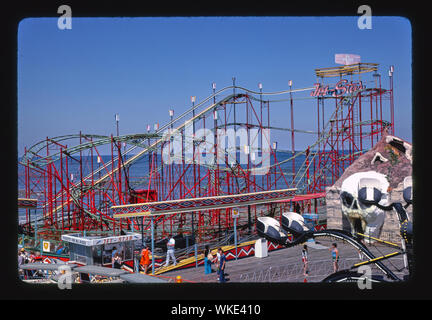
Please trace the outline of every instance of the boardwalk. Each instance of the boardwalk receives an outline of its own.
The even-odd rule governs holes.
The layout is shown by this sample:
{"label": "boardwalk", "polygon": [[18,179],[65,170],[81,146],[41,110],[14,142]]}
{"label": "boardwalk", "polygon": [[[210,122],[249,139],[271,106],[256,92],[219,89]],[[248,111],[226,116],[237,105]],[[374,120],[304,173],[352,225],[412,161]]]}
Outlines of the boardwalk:
{"label": "boardwalk", "polygon": [[[303,282],[304,279],[302,270],[301,253],[302,246],[296,246],[291,248],[287,248],[269,252],[268,256],[264,258],[258,258],[253,256],[236,260],[227,260],[226,271],[229,282]],[[309,282],[316,282],[320,281],[333,272],[333,268],[329,249],[333,240],[321,240],[317,242],[319,248],[313,248],[310,244],[309,249],[309,275],[306,280]],[[186,280],[196,282],[218,282],[216,271],[209,275],[204,275],[204,266],[200,267],[167,272],[163,276],[175,277],[179,275]],[[361,261],[368,260],[364,257],[360,260],[357,250],[348,244],[338,241],[338,247],[340,255],[340,269],[349,268],[354,264]],[[402,256],[397,256],[388,261],[384,262],[386,266],[401,278],[408,273],[404,265]],[[376,257],[397,251],[392,248],[378,244],[369,247]],[[384,274],[372,264],[373,274],[382,275]],[[213,265],[214,271],[217,267]]]}

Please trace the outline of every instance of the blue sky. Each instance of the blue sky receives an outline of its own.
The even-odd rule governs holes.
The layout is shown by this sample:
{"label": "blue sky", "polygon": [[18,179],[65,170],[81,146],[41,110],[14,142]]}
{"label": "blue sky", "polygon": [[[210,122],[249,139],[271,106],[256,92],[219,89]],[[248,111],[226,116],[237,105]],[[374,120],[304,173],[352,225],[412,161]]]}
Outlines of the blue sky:
{"label": "blue sky", "polygon": [[[196,96],[198,102],[211,94],[211,83],[215,82],[218,89],[232,84],[231,77],[236,76],[236,84],[256,90],[260,81],[264,91],[288,90],[288,80],[293,79],[293,88],[311,87],[316,80],[314,68],[335,66],[334,53],[352,53],[360,55],[363,62],[380,63],[379,71],[383,76],[383,87],[388,88],[387,71],[394,64],[395,113],[396,135],[411,142],[412,119],[411,84],[411,26],[409,20],[399,17],[373,17],[371,30],[360,30],[357,26],[358,16],[348,17],[237,17],[119,18],[72,18],[72,30],[59,30],[56,18],[27,18],[19,23],[18,38],[18,154],[22,154],[25,146],[30,146],[44,138],[81,132],[108,135],[115,132],[114,113],[120,113],[120,134],[145,132],[146,125],[169,120],[168,109],[174,108],[176,116],[190,107],[190,96]],[[315,110],[317,102],[299,103],[294,104],[296,126],[313,131],[316,121],[310,121],[311,110]],[[278,125],[287,127],[290,114],[283,109],[272,116]],[[277,138],[280,148],[289,148],[289,139],[277,134]],[[299,138],[296,142],[296,150],[304,149],[310,141]]]}

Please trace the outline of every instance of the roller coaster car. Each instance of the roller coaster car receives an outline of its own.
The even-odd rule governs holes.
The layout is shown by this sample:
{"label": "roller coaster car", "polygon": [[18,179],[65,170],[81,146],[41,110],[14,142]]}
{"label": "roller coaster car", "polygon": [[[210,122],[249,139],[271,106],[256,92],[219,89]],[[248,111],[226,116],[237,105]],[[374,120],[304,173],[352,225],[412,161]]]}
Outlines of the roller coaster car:
{"label": "roller coaster car", "polygon": [[276,219],[269,217],[258,217],[256,225],[257,233],[262,237],[272,242],[284,245],[287,243],[288,239],[287,235],[281,228],[279,223]]}
{"label": "roller coaster car", "polygon": [[295,238],[313,229],[313,225],[310,223],[306,223],[301,215],[295,212],[283,212],[281,222],[283,230],[292,234]]}
{"label": "roller coaster car", "polygon": [[403,195],[403,197],[407,204],[408,205],[412,204],[413,193],[412,186],[412,177],[410,176],[407,177],[406,176],[403,182],[404,186]]}
{"label": "roller coaster car", "polygon": [[[306,236],[313,230],[313,225],[310,223],[306,223],[301,215],[294,212],[286,212],[282,214],[281,220],[282,224],[281,226],[276,219],[269,217],[259,217],[257,223],[257,231],[259,235],[274,243],[277,243],[283,245],[292,245]],[[292,239],[288,238],[288,234],[292,234]]]}
{"label": "roller coaster car", "polygon": [[[405,212],[405,219],[401,224],[400,232],[402,237],[409,243],[411,243],[413,239],[413,229],[412,222],[408,221],[408,217]],[[404,184],[403,197],[406,203],[407,203],[405,207],[406,208],[410,205],[412,204],[413,198],[412,182],[412,178],[413,177],[409,176],[404,179],[403,184]],[[401,205],[399,208],[394,208],[397,210],[402,211],[403,209]]]}

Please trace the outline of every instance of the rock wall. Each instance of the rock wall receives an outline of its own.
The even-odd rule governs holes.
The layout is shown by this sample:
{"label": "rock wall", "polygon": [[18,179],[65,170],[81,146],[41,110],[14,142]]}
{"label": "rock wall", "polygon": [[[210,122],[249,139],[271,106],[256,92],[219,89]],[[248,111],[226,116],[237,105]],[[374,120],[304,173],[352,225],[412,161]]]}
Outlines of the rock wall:
{"label": "rock wall", "polygon": [[[381,236],[382,239],[392,241],[398,243],[402,240],[399,233],[399,222],[396,211],[392,210],[392,211],[386,213],[384,224],[382,229]],[[399,202],[405,205],[406,203],[403,198],[403,183],[401,183],[390,192],[390,202]],[[413,207],[411,204],[406,210],[410,221],[413,221]]]}
{"label": "rock wall", "polygon": [[342,229],[342,216],[341,203],[339,193],[339,188],[333,186],[330,187],[326,187],[326,206],[327,228],[330,229]]}

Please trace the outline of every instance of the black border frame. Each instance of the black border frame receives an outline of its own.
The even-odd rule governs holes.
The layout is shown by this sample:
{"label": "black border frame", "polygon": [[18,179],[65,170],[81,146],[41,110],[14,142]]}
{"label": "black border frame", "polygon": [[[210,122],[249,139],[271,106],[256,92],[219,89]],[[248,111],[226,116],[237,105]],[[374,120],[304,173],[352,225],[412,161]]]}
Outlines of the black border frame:
{"label": "black border frame", "polygon": [[[363,3],[358,1],[325,3],[321,2],[296,3],[289,1],[285,5],[268,3],[264,6],[253,2],[221,4],[220,2],[207,3],[208,7],[203,9],[203,4],[193,5],[160,3],[160,7],[149,7],[148,2],[132,3],[127,1],[108,3],[101,2],[81,3],[74,1],[36,3],[23,1],[9,4],[13,7],[3,11],[1,22],[4,46],[2,51],[3,63],[3,86],[7,101],[3,100],[3,114],[7,115],[2,124],[3,148],[6,143],[7,150],[2,152],[2,165],[8,176],[2,180],[2,199],[7,205],[2,211],[2,230],[0,234],[3,251],[1,298],[34,300],[47,299],[88,299],[145,300],[169,311],[173,305],[211,305],[216,302],[259,304],[282,310],[286,307],[281,300],[325,300],[336,299],[340,300],[353,299],[369,300],[374,299],[431,299],[425,295],[431,283],[430,261],[431,257],[429,245],[428,228],[431,224],[431,216],[425,206],[425,181],[427,150],[425,125],[427,101],[425,101],[426,85],[426,39],[428,22],[425,13],[429,11],[426,6],[405,5],[400,2],[373,2]],[[130,17],[153,16],[356,16],[359,5],[368,4],[372,9],[372,15],[381,16],[401,16],[407,18],[412,26],[412,44],[413,87],[412,94],[413,160],[414,204],[416,210],[414,228],[415,272],[411,280],[407,282],[376,286],[371,290],[359,290],[355,284],[338,284],[332,285],[316,283],[303,284],[299,283],[246,284],[228,283],[224,286],[209,284],[192,285],[188,284],[177,285],[172,283],[165,288],[155,285],[140,286],[134,285],[85,285],[73,286],[72,290],[59,290],[57,286],[29,285],[22,282],[17,278],[17,265],[10,262],[16,260],[16,246],[17,178],[17,34],[19,22],[26,17],[60,17],[56,10],[62,3],[72,6],[73,16],[90,17],[114,17],[125,16]]]}

